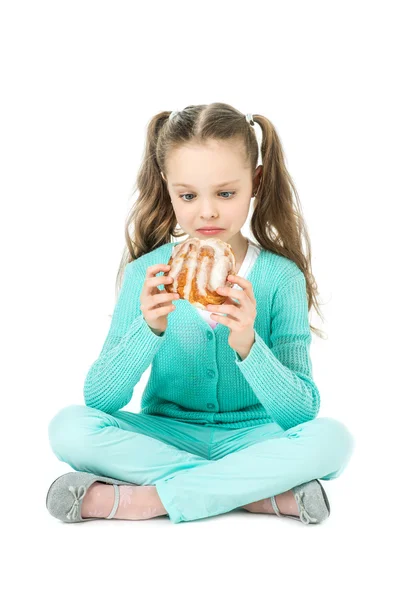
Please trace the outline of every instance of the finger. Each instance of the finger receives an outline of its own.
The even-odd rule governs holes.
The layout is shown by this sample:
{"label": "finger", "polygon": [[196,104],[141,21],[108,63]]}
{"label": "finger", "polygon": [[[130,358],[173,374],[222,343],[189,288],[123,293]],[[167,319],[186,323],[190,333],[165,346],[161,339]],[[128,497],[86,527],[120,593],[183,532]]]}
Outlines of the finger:
{"label": "finger", "polygon": [[153,306],[159,305],[161,306],[170,304],[172,301],[180,299],[179,298],[179,294],[175,293],[162,293],[152,296],[152,297],[150,301]]}
{"label": "finger", "polygon": [[218,322],[227,326],[231,329],[236,331],[236,327],[241,322],[238,320],[231,316],[224,316],[219,314],[213,313],[210,316],[213,320]]}
{"label": "finger", "polygon": [[146,273],[146,275],[151,276],[155,275],[160,272],[164,272],[170,269],[170,265],[164,264],[156,264],[158,265],[153,265],[147,268]]}
{"label": "finger", "polygon": [[247,294],[251,299],[255,300],[255,298],[252,285],[249,281],[243,278],[236,275],[229,275],[227,279],[229,281],[233,283],[238,285],[243,288]]}
{"label": "finger", "polygon": [[220,287],[222,288],[217,288],[217,293],[221,295],[228,296],[228,298],[234,298],[238,300],[244,305],[249,299],[249,298],[245,292],[241,290],[237,290],[233,288],[225,287]]}
{"label": "finger", "polygon": [[[220,306],[223,307],[223,314],[226,314],[238,321],[240,321],[242,314],[242,313],[241,309],[233,305],[227,305],[225,304]],[[211,311],[215,310],[215,305],[207,305],[206,309]],[[212,312],[211,316],[215,316],[217,314]]]}
{"label": "finger", "polygon": [[173,279],[168,276],[155,276],[146,280],[146,285],[148,290],[153,294],[157,294],[161,293],[161,291],[157,289],[159,285],[165,285],[173,282]]}

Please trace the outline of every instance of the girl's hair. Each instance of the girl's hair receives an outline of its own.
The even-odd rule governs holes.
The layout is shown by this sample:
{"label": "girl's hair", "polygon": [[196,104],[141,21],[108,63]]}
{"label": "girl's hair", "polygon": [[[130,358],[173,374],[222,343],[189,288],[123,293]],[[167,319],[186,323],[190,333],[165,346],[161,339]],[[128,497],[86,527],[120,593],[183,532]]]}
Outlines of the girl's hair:
{"label": "girl's hair", "polygon": [[[171,236],[178,238],[187,234],[177,228],[177,221],[166,183],[160,173],[166,173],[166,159],[169,153],[183,144],[194,143],[205,143],[210,139],[242,144],[244,148],[245,160],[254,175],[258,163],[259,147],[254,129],[239,110],[225,103],[213,103],[206,105],[192,105],[179,112],[169,119],[170,112],[164,111],[154,116],[148,124],[145,151],[132,194],[139,190],[139,195],[127,217],[125,225],[125,237],[126,243],[117,276],[115,293],[118,297],[126,265],[143,255],[167,243],[173,242]],[[261,150],[262,172],[260,183],[254,202],[254,209],[251,221],[251,230],[254,237],[263,248],[294,261],[304,274],[307,292],[308,310],[313,306],[323,321],[317,298],[318,290],[311,268],[311,246],[297,191],[285,165],[283,149],[275,128],[267,118],[255,113],[252,119],[259,124],[262,132]],[[310,325],[311,330],[321,337],[321,331]],[[305,244],[305,252],[302,246],[302,236]]]}

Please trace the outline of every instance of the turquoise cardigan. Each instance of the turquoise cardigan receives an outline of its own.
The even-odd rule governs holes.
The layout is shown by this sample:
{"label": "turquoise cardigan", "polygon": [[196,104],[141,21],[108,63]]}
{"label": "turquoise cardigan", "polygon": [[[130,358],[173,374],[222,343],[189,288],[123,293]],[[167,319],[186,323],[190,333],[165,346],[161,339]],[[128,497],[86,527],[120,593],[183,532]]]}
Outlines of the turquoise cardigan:
{"label": "turquoise cardigan", "polygon": [[[147,368],[152,365],[151,372],[141,400],[141,413],[166,417],[190,423],[238,428],[274,422],[285,430],[316,417],[320,407],[320,395],[312,377],[312,366],[309,351],[312,338],[309,324],[305,277],[294,261],[262,249],[246,278],[251,282],[256,300],[255,341],[244,361],[228,344],[229,328],[220,322],[213,330],[188,301],[179,299],[174,302],[176,309],[168,315],[168,328],[161,336],[154,333],[147,324],[140,309],[140,296],[148,267],[159,263],[168,264],[175,242],[166,244],[142,256],[125,267],[121,290],[113,313],[109,331],[100,354],[88,371],[84,384],[84,404],[111,414],[123,408],[130,402],[135,386]],[[165,285],[159,284],[158,289],[163,290]]]}

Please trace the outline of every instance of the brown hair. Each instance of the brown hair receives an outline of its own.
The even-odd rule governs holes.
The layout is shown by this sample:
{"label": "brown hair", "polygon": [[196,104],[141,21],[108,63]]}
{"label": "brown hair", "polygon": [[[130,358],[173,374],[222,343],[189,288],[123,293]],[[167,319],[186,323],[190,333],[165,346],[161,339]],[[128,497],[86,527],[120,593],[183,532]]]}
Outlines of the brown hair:
{"label": "brown hair", "polygon": [[[226,103],[213,103],[208,105],[189,106],[169,119],[170,112],[164,111],[154,116],[148,124],[145,151],[133,192],[139,191],[139,195],[127,217],[125,225],[125,236],[126,244],[117,275],[116,292],[118,297],[126,264],[167,243],[173,242],[171,236],[178,238],[187,234],[177,228],[177,221],[166,184],[160,172],[166,173],[166,158],[171,151],[188,142],[205,143],[208,139],[238,141],[244,144],[246,161],[250,162],[253,174],[258,164],[259,147],[254,128],[250,126],[243,113]],[[309,311],[312,305],[323,320],[317,299],[318,290],[311,268],[311,246],[297,191],[285,165],[283,149],[275,128],[267,118],[255,113],[252,118],[260,127],[262,132],[261,149],[262,171],[260,184],[254,202],[254,209],[251,221],[251,230],[254,237],[263,248],[294,261],[305,276]],[[311,330],[321,337],[321,331],[310,325]],[[305,252],[302,247],[302,237],[305,244]]]}

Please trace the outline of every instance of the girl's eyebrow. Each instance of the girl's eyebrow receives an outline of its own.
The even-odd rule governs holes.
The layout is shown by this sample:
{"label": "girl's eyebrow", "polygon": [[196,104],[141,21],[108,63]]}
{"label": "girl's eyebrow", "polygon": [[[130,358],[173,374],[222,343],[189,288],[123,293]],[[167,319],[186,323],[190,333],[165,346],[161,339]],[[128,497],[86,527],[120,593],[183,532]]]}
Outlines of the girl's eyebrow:
{"label": "girl's eyebrow", "polygon": [[[231,184],[240,182],[240,178],[236,180],[230,181],[218,184],[217,184],[213,187],[222,187]],[[193,188],[194,186],[182,183],[174,183],[173,182],[172,187],[176,187],[180,186],[182,187]]]}

